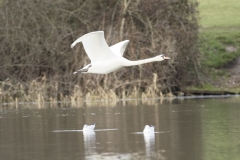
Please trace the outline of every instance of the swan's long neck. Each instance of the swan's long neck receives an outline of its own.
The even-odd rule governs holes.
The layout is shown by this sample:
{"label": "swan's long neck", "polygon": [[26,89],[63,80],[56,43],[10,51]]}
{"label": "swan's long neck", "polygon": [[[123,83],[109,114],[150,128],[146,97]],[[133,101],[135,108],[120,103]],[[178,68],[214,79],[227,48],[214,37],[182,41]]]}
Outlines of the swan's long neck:
{"label": "swan's long neck", "polygon": [[152,62],[157,61],[156,58],[157,57],[151,57],[153,58],[143,59],[144,60],[130,61],[131,60],[125,61],[127,62],[123,65],[126,66],[130,66],[139,65]]}

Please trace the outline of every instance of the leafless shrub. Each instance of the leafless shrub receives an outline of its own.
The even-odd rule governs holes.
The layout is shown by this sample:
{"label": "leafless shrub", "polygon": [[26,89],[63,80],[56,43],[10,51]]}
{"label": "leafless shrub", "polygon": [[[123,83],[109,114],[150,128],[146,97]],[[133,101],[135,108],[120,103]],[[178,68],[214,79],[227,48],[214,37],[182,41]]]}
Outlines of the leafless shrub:
{"label": "leafless shrub", "polygon": [[[0,54],[0,81],[4,81],[8,78],[12,80],[15,85],[21,84],[28,95],[36,92],[36,97],[40,91],[34,90],[32,87],[33,82],[40,83],[43,85],[41,92],[44,95],[45,99],[50,97],[59,98],[59,94],[71,96],[77,99],[78,95],[84,96],[87,92],[91,93],[97,88],[102,88],[104,92],[113,91],[119,97],[132,94],[134,92],[150,92],[152,86],[156,95],[159,95],[161,91],[170,91],[198,81],[197,76],[197,57],[198,53],[197,40],[197,3],[189,0],[178,1],[154,0],[90,0],[74,0],[70,1],[66,0],[23,0],[19,1],[5,1],[0,4]],[[146,64],[143,66],[124,68],[116,72],[106,75],[72,75],[73,71],[89,63],[88,57],[86,55],[82,46],[78,45],[74,50],[70,49],[70,44],[77,38],[88,32],[98,30],[104,30],[107,41],[111,45],[125,39],[131,40],[124,55],[128,59],[134,60],[148,58],[162,53],[166,54],[173,59],[168,62]],[[158,77],[155,85],[153,85],[154,73]],[[97,94],[101,94],[99,90]]]}

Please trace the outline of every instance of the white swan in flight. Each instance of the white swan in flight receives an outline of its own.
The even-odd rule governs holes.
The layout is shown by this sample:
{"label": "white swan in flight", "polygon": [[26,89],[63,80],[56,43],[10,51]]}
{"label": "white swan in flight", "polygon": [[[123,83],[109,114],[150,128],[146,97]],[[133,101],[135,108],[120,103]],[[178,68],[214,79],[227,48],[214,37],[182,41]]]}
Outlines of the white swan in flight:
{"label": "white swan in flight", "polygon": [[132,61],[127,59],[123,57],[123,53],[129,41],[127,40],[118,43],[110,47],[108,45],[104,37],[104,32],[102,31],[98,31],[94,32],[91,32],[87,34],[86,34],[79,38],[71,44],[71,48],[73,48],[77,43],[82,42],[85,50],[87,54],[91,61],[91,63],[81,69],[80,69],[73,73],[73,74],[80,73],[90,73],[103,74],[107,74],[117,70],[123,67],[133,66],[156,61],[162,61],[166,59],[170,59],[171,58],[165,56],[164,54],[154,57],[142,60]]}

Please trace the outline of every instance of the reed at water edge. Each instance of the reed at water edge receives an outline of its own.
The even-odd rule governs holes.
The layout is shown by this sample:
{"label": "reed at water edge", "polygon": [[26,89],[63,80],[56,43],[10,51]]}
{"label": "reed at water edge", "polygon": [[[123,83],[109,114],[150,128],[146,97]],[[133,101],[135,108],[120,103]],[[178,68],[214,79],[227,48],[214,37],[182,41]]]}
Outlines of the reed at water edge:
{"label": "reed at water edge", "polygon": [[152,83],[144,87],[144,91],[142,86],[136,80],[136,84],[132,83],[132,89],[131,89],[125,85],[119,87],[121,91],[116,93],[116,89],[112,88],[107,90],[102,88],[99,84],[94,90],[89,90],[83,94],[82,87],[78,85],[74,85],[74,86],[70,94],[65,95],[58,90],[59,86],[57,85],[60,83],[54,83],[48,84],[45,76],[41,78],[32,81],[29,86],[25,86],[20,83],[14,84],[9,78],[4,81],[0,82],[0,103],[15,104],[16,107],[18,107],[20,103],[36,103],[39,108],[43,107],[46,102],[52,105],[57,105],[58,103],[65,104],[71,104],[71,106],[79,106],[83,101],[94,102],[92,101],[99,102],[105,102],[115,104],[118,100],[133,99],[139,98],[146,101],[146,99],[151,98],[158,98],[171,97],[169,92],[164,95],[157,85],[157,74],[153,73]]}

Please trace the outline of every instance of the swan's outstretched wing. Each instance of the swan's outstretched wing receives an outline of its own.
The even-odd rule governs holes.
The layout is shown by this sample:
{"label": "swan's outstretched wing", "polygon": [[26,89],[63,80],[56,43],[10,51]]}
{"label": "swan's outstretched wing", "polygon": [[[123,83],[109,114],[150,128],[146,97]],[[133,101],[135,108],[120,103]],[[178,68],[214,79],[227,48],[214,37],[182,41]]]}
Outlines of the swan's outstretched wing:
{"label": "swan's outstretched wing", "polygon": [[106,42],[105,38],[104,37],[104,32],[102,31],[97,31],[95,32],[91,32],[82,36],[72,43],[71,48],[73,48],[77,43],[82,42],[85,50],[92,63],[101,61],[105,61],[108,59],[115,58],[116,56],[111,50]]}
{"label": "swan's outstretched wing", "polygon": [[122,57],[126,48],[128,43],[129,43],[129,40],[125,40],[125,41],[120,42],[111,46],[110,48],[113,53],[117,55]]}

